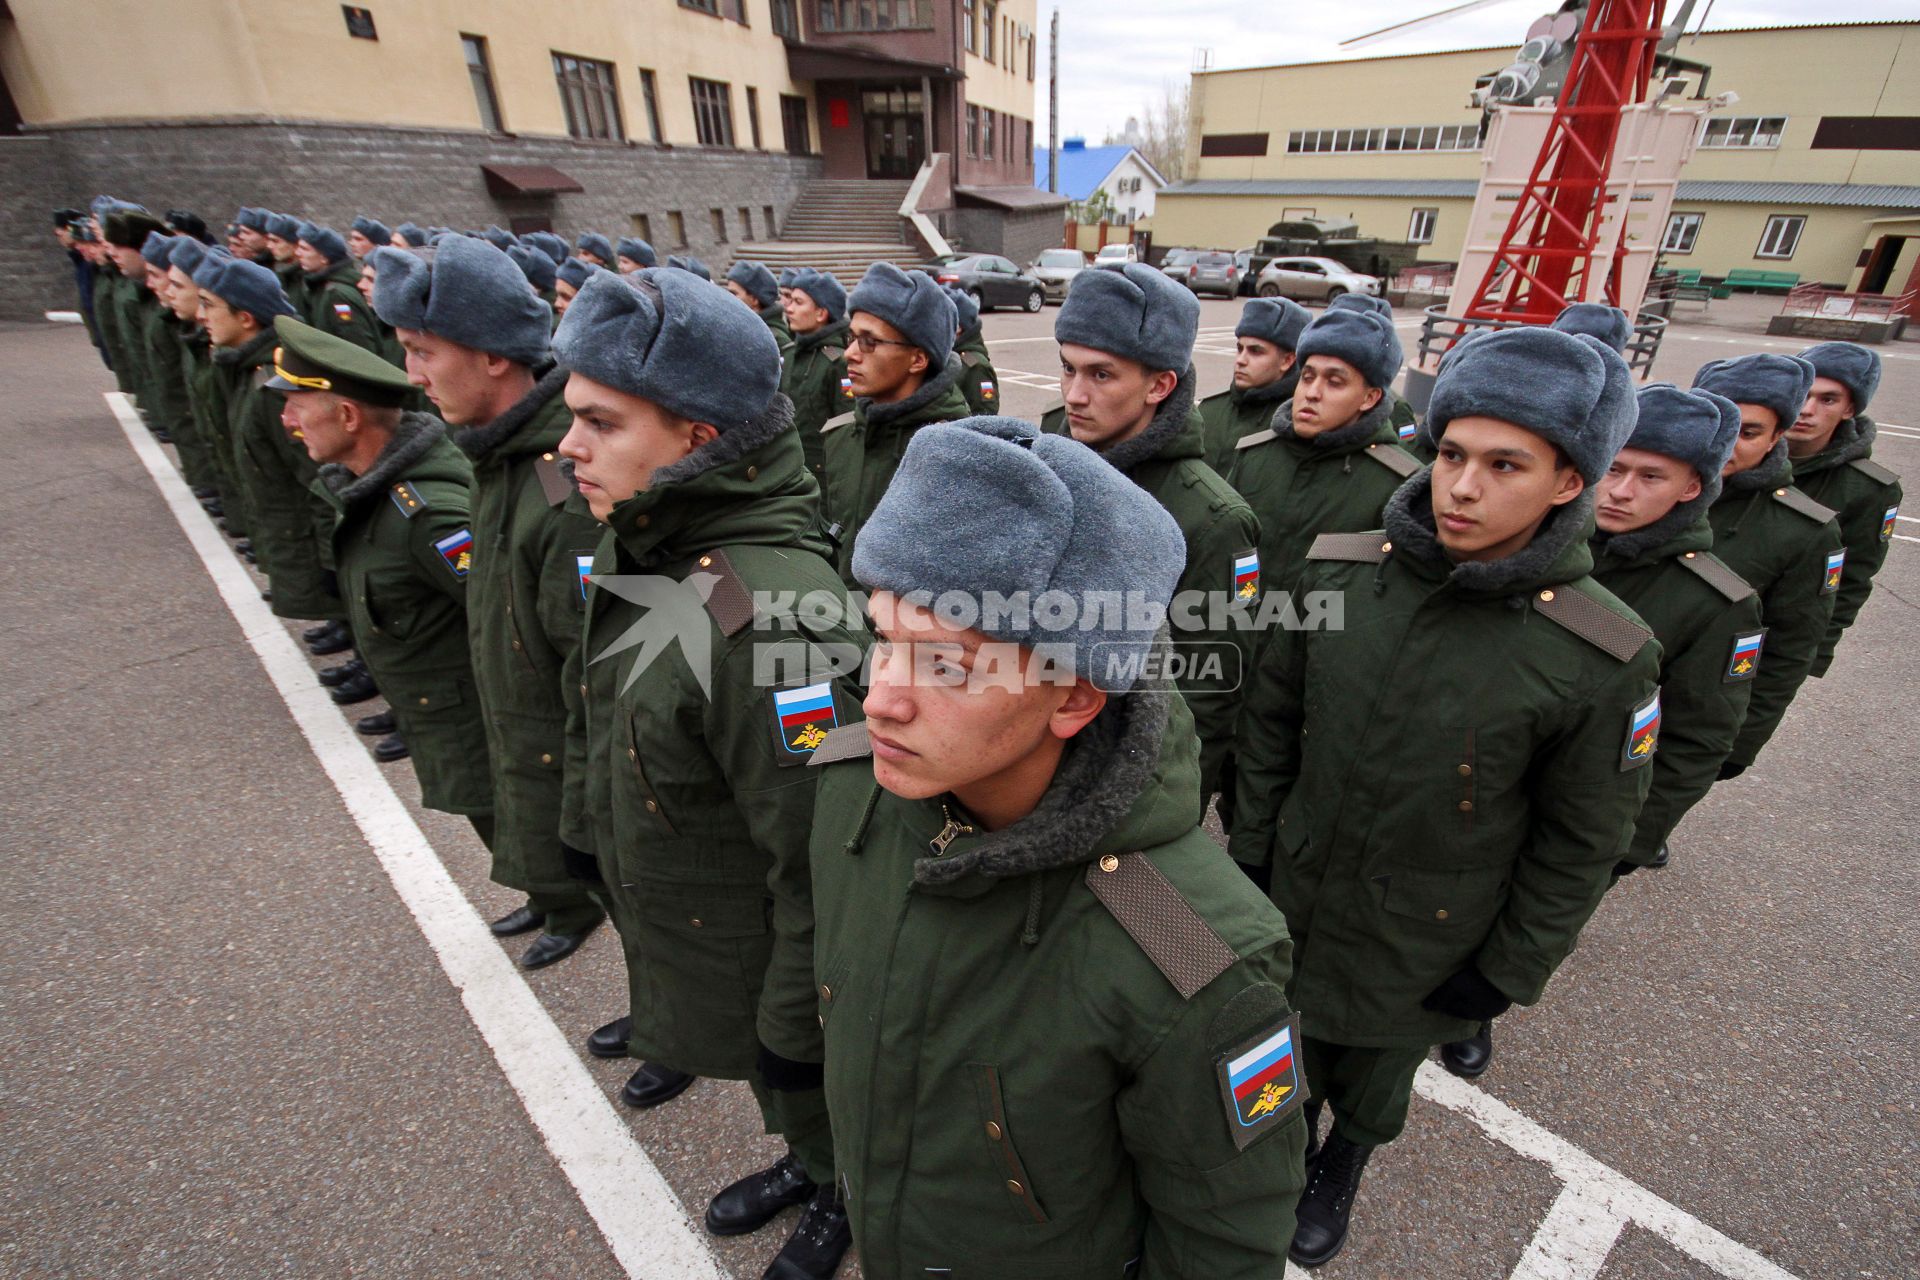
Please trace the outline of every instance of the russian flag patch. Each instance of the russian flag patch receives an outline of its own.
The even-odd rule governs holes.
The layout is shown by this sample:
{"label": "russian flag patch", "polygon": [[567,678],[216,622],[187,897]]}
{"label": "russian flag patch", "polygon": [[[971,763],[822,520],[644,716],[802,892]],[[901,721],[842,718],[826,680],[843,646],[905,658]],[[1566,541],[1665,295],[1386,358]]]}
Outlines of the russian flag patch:
{"label": "russian flag patch", "polygon": [[469,529],[463,528],[434,542],[434,547],[450,570],[458,578],[466,578],[470,569],[473,540]]}
{"label": "russian flag patch", "polygon": [[1411,443],[1416,439],[1418,427],[1416,423],[1406,423],[1398,426],[1397,432],[1400,442],[1404,444]]}
{"label": "russian flag patch", "polygon": [[1651,762],[1656,752],[1661,718],[1661,701],[1657,688],[1650,698],[1632,711],[1627,738],[1623,748],[1621,769],[1625,770],[1643,766]]}
{"label": "russian flag patch", "polygon": [[346,321],[352,318],[352,309],[349,304],[341,303],[334,303],[333,310],[337,318],[342,321]]}
{"label": "russian flag patch", "polygon": [[1227,1112],[1230,1133],[1237,1149],[1244,1149],[1304,1103],[1305,1089],[1297,1051],[1297,1017],[1292,1017],[1277,1027],[1262,1032],[1215,1060],[1216,1072]]}
{"label": "russian flag patch", "polygon": [[1260,562],[1257,550],[1251,548],[1236,554],[1233,565],[1234,598],[1236,602],[1251,602],[1259,597]]}
{"label": "russian flag patch", "polygon": [[1884,514],[1879,540],[1883,543],[1890,543],[1895,533],[1899,508],[1897,505],[1888,508]]}
{"label": "russian flag patch", "polygon": [[1823,582],[1821,594],[1835,594],[1841,585],[1847,551],[1843,548],[1829,554],[1826,558]]}
{"label": "russian flag patch", "polygon": [[783,753],[782,764],[804,764],[838,722],[831,681],[822,681],[802,688],[774,691],[774,709],[775,729]]}
{"label": "russian flag patch", "polygon": [[1729,683],[1751,680],[1757,675],[1766,629],[1762,628],[1756,631],[1736,634],[1724,680]]}

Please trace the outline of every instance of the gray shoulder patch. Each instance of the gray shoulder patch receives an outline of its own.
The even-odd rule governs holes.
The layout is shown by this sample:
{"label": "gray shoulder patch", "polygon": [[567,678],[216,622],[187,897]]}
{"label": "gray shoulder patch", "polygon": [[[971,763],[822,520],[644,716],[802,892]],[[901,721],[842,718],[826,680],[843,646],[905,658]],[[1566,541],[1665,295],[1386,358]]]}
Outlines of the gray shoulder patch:
{"label": "gray shoulder patch", "polygon": [[1277,438],[1277,432],[1270,428],[1266,428],[1247,435],[1240,438],[1235,445],[1235,450],[1242,450],[1266,443]]}
{"label": "gray shoulder patch", "polygon": [[730,638],[751,624],[755,615],[752,594],[723,550],[716,549],[699,556],[696,570],[712,574],[716,579],[705,601],[706,608],[723,635]]}
{"label": "gray shoulder patch", "polygon": [[1653,637],[1653,633],[1638,623],[1619,614],[1599,601],[1570,585],[1543,588],[1534,594],[1533,603],[1539,613],[1623,663],[1631,660]]}
{"label": "gray shoulder patch", "polygon": [[1819,524],[1824,524],[1835,519],[1838,513],[1815,500],[1797,488],[1790,486],[1773,491],[1773,497],[1784,506]]}
{"label": "gray shoulder patch", "polygon": [[1679,557],[1679,564],[1692,572],[1732,602],[1738,602],[1755,595],[1755,589],[1740,575],[1711,554],[1703,552],[1688,552]]}
{"label": "gray shoulder patch", "polygon": [[1238,961],[1238,956],[1143,853],[1136,852],[1123,855],[1106,854],[1089,867],[1085,877],[1088,887],[1185,1001]]}
{"label": "gray shoulder patch", "polygon": [[1365,454],[1403,479],[1407,479],[1422,469],[1421,463],[1395,444],[1378,443],[1367,447]]}
{"label": "gray shoulder patch", "polygon": [[574,483],[562,468],[558,456],[551,452],[545,452],[535,463],[535,471],[545,498],[551,507],[560,505],[576,491]]}
{"label": "gray shoulder patch", "polygon": [[1382,532],[1363,533],[1330,533],[1317,536],[1306,556],[1310,560],[1346,561],[1364,563],[1382,563],[1391,551],[1391,543]]}
{"label": "gray shoulder patch", "polygon": [[808,764],[813,767],[845,760],[870,757],[872,753],[869,731],[866,723],[862,721],[842,725],[830,731],[820,745],[814,750]]}
{"label": "gray shoulder patch", "polygon": [[826,421],[820,428],[822,435],[827,434],[853,422],[856,416],[855,412],[850,411],[839,415]]}
{"label": "gray shoulder patch", "polygon": [[960,358],[964,366],[970,369],[977,368],[985,363],[985,357],[977,352],[960,352]]}
{"label": "gray shoulder patch", "polygon": [[823,346],[818,349],[828,360],[836,362],[843,360],[845,355],[845,348],[837,346]]}
{"label": "gray shoulder patch", "polygon": [[1862,458],[1851,461],[1848,465],[1875,482],[1882,485],[1892,485],[1900,482],[1901,476],[1869,458]]}

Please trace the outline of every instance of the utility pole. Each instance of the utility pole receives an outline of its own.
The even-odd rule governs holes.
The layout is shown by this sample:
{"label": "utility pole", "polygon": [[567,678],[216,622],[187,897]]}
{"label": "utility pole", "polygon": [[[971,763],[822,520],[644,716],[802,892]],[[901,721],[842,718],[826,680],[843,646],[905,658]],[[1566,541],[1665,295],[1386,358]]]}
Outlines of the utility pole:
{"label": "utility pole", "polygon": [[1058,194],[1059,125],[1059,78],[1060,14],[1057,6],[1053,12],[1050,25],[1049,102],[1049,139],[1048,192]]}

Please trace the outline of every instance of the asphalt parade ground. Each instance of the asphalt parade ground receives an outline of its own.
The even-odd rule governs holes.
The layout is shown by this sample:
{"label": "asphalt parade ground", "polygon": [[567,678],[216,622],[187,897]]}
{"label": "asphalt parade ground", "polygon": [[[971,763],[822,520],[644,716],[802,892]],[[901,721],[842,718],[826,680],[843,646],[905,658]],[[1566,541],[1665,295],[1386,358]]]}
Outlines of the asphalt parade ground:
{"label": "asphalt parade ground", "polygon": [[[332,706],[296,633],[259,601],[260,582],[186,492],[170,456],[131,416],[77,325],[0,325],[0,919],[11,942],[0,956],[0,1277],[756,1277],[792,1227],[793,1210],[753,1237],[715,1241],[697,1223],[711,1193],[778,1156],[744,1085],[704,1081],[657,1112],[631,1113],[612,1099],[634,1065],[588,1058],[583,1037],[625,1009],[619,947],[604,928],[572,959],[530,975],[511,964],[528,939],[493,940],[483,925],[518,902],[486,879],[487,857],[464,820],[421,809],[409,764],[376,765],[350,721],[385,705]],[[1369,1166],[1346,1251],[1318,1275],[1435,1280],[1920,1276],[1920,840],[1916,840],[1920,502],[1915,502],[1868,604],[1826,679],[1809,682],[1756,768],[1713,792],[1677,832],[1669,870],[1632,876],[1607,898],[1541,1005],[1500,1019],[1492,1072],[1472,1086],[1427,1067],[1406,1135]],[[1739,297],[1677,318],[1655,373],[1683,383],[1708,358],[1807,345],[1760,335],[1776,303]],[[1030,417],[1055,398],[1052,309],[986,320],[1006,411]],[[1920,342],[1884,346],[1878,460],[1920,479]],[[1237,303],[1206,301],[1196,362],[1203,394],[1228,384]]]}

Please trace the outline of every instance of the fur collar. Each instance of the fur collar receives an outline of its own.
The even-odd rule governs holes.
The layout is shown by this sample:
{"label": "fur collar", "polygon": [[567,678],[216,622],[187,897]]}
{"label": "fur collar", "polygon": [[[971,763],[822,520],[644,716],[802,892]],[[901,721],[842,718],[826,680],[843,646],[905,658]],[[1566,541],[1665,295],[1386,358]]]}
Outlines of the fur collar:
{"label": "fur collar", "polygon": [[1877,434],[1877,425],[1865,415],[1857,415],[1839,424],[1827,447],[1814,457],[1803,460],[1796,470],[1808,473],[1836,468],[1869,456]]}
{"label": "fur collar", "polygon": [[1291,399],[1297,387],[1299,376],[1299,367],[1297,361],[1278,380],[1260,387],[1233,390],[1229,393],[1235,404],[1282,404]]}
{"label": "fur collar", "polygon": [[1191,363],[1180,377],[1172,394],[1158,406],[1150,423],[1140,434],[1120,442],[1103,451],[1101,457],[1124,474],[1136,466],[1159,456],[1166,447],[1187,428],[1195,397],[1195,372]]}
{"label": "fur collar", "polygon": [[531,391],[489,423],[459,429],[452,433],[452,441],[472,459],[484,458],[509,440],[546,408],[551,400],[562,393],[570,375],[568,370],[556,364],[542,372],[536,371],[536,383]]}
{"label": "fur collar", "polygon": [[1300,437],[1292,425],[1291,400],[1282,405],[1274,414],[1271,425],[1277,437],[1295,442],[1311,451],[1335,456],[1369,445],[1392,414],[1392,402],[1384,393],[1379,403],[1348,425],[1310,437]]}
{"label": "fur collar", "polygon": [[785,395],[777,393],[765,411],[744,423],[719,434],[715,439],[696,449],[686,457],[654,472],[649,483],[650,490],[688,481],[706,472],[736,460],[761,447],[784,432],[794,429],[794,407]]}
{"label": "fur collar", "polygon": [[1591,540],[1596,562],[1606,559],[1630,562],[1663,546],[1704,520],[1713,502],[1720,495],[1717,482],[1710,490],[1705,489],[1695,499],[1677,504],[1667,515],[1641,528],[1612,536],[1596,530]]}
{"label": "fur collar", "polygon": [[1730,497],[1782,486],[1791,482],[1792,465],[1787,453],[1787,441],[1784,435],[1760,463],[1749,469],[1724,478],[1723,487],[1724,495]]}
{"label": "fur collar", "polygon": [[849,327],[848,320],[831,321],[812,332],[803,333],[795,332],[793,336],[797,353],[810,351],[837,338],[844,347]]}
{"label": "fur collar", "polygon": [[1586,536],[1592,525],[1593,491],[1590,487],[1572,502],[1551,511],[1527,547],[1501,560],[1452,562],[1437,538],[1431,498],[1432,472],[1430,468],[1411,477],[1390,498],[1384,510],[1384,527],[1396,549],[1434,566],[1450,566],[1448,580],[1464,590],[1495,596],[1523,591],[1547,579],[1549,572],[1569,547]]}
{"label": "fur collar", "polygon": [[220,364],[236,365],[249,368],[261,362],[263,352],[267,359],[271,359],[271,350],[277,341],[277,336],[273,328],[266,328],[240,348],[219,348],[214,351],[213,359]]}
{"label": "fur collar", "polygon": [[348,507],[378,495],[401,478],[445,436],[445,425],[432,415],[409,410],[400,416],[392,437],[369,469],[357,477],[343,464],[329,463],[319,468],[319,475],[328,488]]}
{"label": "fur collar", "polygon": [[[1100,841],[1128,815],[1155,777],[1171,709],[1171,686],[1165,680],[1140,682],[1129,694],[1110,699],[1104,711],[1074,739],[1051,784],[1032,813],[1003,830],[989,834],[947,858],[917,859],[913,879],[922,885],[947,884],[975,874],[992,879],[1005,879],[1087,863]],[[1164,631],[1155,645],[1168,643]]]}
{"label": "fur collar", "polygon": [[947,362],[937,375],[924,381],[914,393],[899,401],[879,403],[867,398],[861,398],[858,403],[863,411],[864,422],[870,426],[884,426],[907,417],[937,400],[956,384],[964,370],[964,366],[957,355],[949,355]]}

